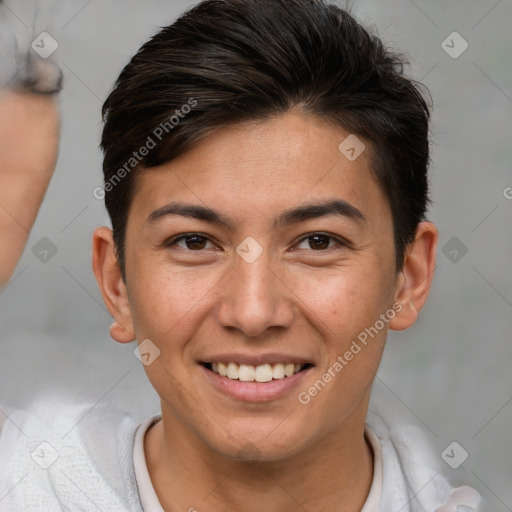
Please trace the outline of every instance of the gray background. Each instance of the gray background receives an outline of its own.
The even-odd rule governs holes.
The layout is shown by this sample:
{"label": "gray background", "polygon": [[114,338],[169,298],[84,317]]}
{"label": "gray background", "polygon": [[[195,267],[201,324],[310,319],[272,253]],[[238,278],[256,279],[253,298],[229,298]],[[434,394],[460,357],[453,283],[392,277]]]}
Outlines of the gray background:
{"label": "gray background", "polygon": [[[405,52],[411,61],[410,74],[429,88],[434,102],[431,180],[434,203],[429,214],[440,230],[438,263],[431,296],[416,325],[403,333],[391,332],[374,393],[390,403],[403,418],[422,425],[439,455],[452,441],[457,441],[470,455],[457,471],[445,466],[445,473],[453,484],[468,484],[477,488],[487,501],[486,509],[496,511],[512,510],[512,378],[510,370],[512,359],[512,198],[512,188],[512,89],[512,2],[508,0],[417,0],[353,1],[353,12],[366,25],[374,28],[389,45]],[[101,156],[98,146],[101,129],[100,108],[120,70],[146,39],[196,2],[189,1],[81,0],[62,2],[41,1],[42,11],[33,27],[33,1],[7,0],[9,29],[30,40],[46,28],[60,45],[55,55],[66,77],[61,99],[63,126],[59,163],[24,255],[9,286],[0,294],[0,403],[17,407],[27,406],[38,393],[77,394],[101,400],[108,396],[143,417],[156,412],[159,403],[137,359],[133,356],[134,344],[121,346],[107,336],[111,318],[105,308],[91,269],[91,235],[97,225],[110,225],[102,202],[93,197],[93,190],[101,184]],[[457,59],[447,55],[441,43],[456,30],[470,45]],[[44,236],[57,246],[57,254],[46,263],[40,262],[31,249]]]}

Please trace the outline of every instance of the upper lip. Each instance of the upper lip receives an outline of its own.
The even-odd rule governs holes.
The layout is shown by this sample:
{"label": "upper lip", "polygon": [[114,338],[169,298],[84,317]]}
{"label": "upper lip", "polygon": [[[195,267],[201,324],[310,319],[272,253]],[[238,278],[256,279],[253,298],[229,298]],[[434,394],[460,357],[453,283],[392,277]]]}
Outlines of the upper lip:
{"label": "upper lip", "polygon": [[233,362],[239,365],[243,364],[255,366],[259,366],[265,364],[275,364],[279,363],[286,364],[291,363],[298,364],[313,364],[311,360],[306,358],[300,357],[296,355],[271,352],[273,353],[264,353],[255,355],[236,353],[222,353],[209,356],[201,360],[201,363],[206,363],[221,362],[226,363]]}

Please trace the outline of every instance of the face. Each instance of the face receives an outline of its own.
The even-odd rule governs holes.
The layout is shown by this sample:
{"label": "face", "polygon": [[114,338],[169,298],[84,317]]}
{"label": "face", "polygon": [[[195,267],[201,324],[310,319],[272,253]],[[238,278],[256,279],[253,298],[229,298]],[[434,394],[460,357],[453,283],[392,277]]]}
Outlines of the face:
{"label": "face", "polygon": [[[313,117],[290,113],[267,121],[219,129],[186,154],[168,164],[144,171],[137,179],[136,192],[129,212],[126,235],[126,309],[114,312],[125,332],[146,343],[148,364],[144,369],[162,401],[165,416],[194,435],[197,440],[219,453],[234,456],[246,447],[257,446],[260,458],[275,459],[289,455],[334,435],[357,410],[364,419],[370,387],[378,367],[391,318],[399,314],[395,303],[401,282],[396,273],[392,218],[389,205],[370,168],[370,146],[351,162],[337,147],[350,134]],[[229,375],[222,376],[224,364]]]}

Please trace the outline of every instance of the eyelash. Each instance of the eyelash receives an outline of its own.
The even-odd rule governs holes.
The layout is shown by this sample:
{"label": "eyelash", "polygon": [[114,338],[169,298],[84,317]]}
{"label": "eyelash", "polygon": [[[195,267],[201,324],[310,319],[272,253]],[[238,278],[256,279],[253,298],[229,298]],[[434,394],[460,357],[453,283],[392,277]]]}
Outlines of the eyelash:
{"label": "eyelash", "polygon": [[[209,238],[209,237],[201,233],[191,232],[193,233],[187,233],[180,235],[178,235],[166,241],[164,244],[167,249],[175,245],[179,242],[186,239],[196,237],[204,239],[213,243]],[[328,233],[318,232],[314,232],[304,236],[304,237],[299,240],[298,245],[305,241],[316,236],[323,236],[335,241],[339,248],[345,247],[349,247],[351,245],[348,242],[338,237],[336,237]],[[320,250],[308,249],[315,252],[326,252],[332,249],[337,248],[333,246],[326,249],[318,249]],[[201,252],[206,249],[193,250],[186,248],[187,252]]]}

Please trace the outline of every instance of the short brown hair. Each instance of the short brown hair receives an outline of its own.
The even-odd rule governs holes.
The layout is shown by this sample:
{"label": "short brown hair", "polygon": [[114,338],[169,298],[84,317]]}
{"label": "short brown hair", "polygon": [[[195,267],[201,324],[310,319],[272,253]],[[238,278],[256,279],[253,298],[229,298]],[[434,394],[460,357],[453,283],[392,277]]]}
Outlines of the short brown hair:
{"label": "short brown hair", "polygon": [[[418,223],[423,220],[429,202],[427,172],[429,161],[429,108],[416,83],[404,75],[405,58],[386,49],[379,38],[368,32],[346,11],[323,0],[205,0],[187,12],[171,25],[163,28],[143,45],[122,71],[102,109],[104,124],[101,147],[104,152],[104,183],[116,184],[105,189],[105,203],[112,222],[116,251],[122,274],[125,280],[124,242],[129,207],[133,197],[135,176],[146,168],[162,165],[181,155],[217,128],[245,121],[270,118],[295,108],[334,123],[369,142],[374,149],[372,167],[389,200],[393,217],[397,271],[402,267],[405,247],[413,240]],[[171,128],[167,129],[158,143],[128,168],[126,164],[138,149],[146,145],[155,128],[169,122],[191,99],[198,103]]]}

